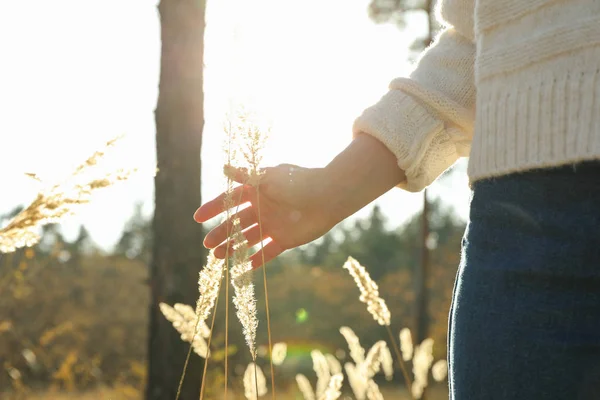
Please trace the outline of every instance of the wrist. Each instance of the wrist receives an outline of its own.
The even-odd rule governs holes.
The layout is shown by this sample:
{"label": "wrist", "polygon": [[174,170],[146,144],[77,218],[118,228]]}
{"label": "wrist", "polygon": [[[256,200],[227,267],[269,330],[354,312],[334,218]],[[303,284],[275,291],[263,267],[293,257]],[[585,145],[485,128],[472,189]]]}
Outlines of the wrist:
{"label": "wrist", "polygon": [[366,134],[357,136],[349,145],[325,167],[320,169],[318,178],[321,194],[329,208],[333,219],[339,222],[356,212],[394,187],[406,180],[405,174],[398,165],[395,155],[376,139]]}

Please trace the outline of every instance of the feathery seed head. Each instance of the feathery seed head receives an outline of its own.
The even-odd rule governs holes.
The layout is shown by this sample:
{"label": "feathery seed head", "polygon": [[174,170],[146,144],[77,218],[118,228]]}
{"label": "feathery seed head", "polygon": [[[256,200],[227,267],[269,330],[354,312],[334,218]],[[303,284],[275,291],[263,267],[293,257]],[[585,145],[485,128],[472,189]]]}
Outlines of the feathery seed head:
{"label": "feathery seed head", "polygon": [[[74,170],[72,174],[63,181],[40,191],[34,200],[5,226],[0,231],[0,253],[8,253],[22,247],[35,245],[40,239],[38,229],[44,225],[57,222],[68,215],[72,215],[78,206],[89,203],[93,193],[100,189],[105,188],[130,177],[135,169],[128,170],[120,169],[113,172],[99,169],[96,165],[104,157],[107,150],[115,145],[117,138],[106,143],[103,150],[96,152]],[[27,174],[37,178],[36,174]]]}
{"label": "feathery seed head", "polygon": [[427,387],[428,381],[428,373],[433,361],[432,351],[434,342],[432,338],[427,338],[419,345],[415,346],[413,361],[413,369],[414,379],[412,392],[415,398],[421,398],[424,388]]}
{"label": "feathery seed head", "polygon": [[225,130],[228,136],[227,147],[228,165],[234,164],[239,167],[246,170],[249,178],[247,184],[252,185],[257,185],[262,174],[260,167],[263,158],[262,151],[264,149],[266,141],[270,131],[269,125],[259,119],[258,113],[249,111],[242,106],[235,111],[233,116],[228,116],[228,121],[225,126]]}
{"label": "feathery seed head", "polygon": [[387,349],[387,345],[385,341],[377,341],[371,348],[367,354],[365,360],[359,367],[360,373],[369,379],[371,378],[380,371],[381,367],[382,354],[383,348]]}
{"label": "feathery seed head", "polygon": [[252,267],[248,257],[247,243],[242,233],[239,224],[233,224],[233,239],[234,243],[233,248],[232,267],[230,268],[231,278],[231,282],[234,289],[234,295],[233,302],[236,308],[236,314],[242,325],[245,338],[253,359],[256,360],[256,332],[258,324],[256,302],[254,288],[252,281]]}
{"label": "feathery seed head", "polygon": [[255,363],[251,362],[247,367],[243,378],[244,392],[246,399],[253,400],[261,396],[264,396],[267,392],[266,378],[263,373],[261,368],[256,365]]}
{"label": "feathery seed head", "polygon": [[342,373],[342,368],[341,364],[335,356],[331,354],[325,354],[325,357],[327,361],[329,368],[331,374],[334,375],[341,373]]}
{"label": "feathery seed head", "polygon": [[401,350],[403,361],[408,361],[412,359],[413,355],[413,343],[410,328],[403,328],[400,332],[399,336],[400,342]]}
{"label": "feathery seed head", "polygon": [[342,386],[343,380],[343,374],[339,373],[332,376],[331,377],[328,383],[327,389],[325,390],[323,394],[318,400],[334,400],[338,399],[341,395],[340,391]]}
{"label": "feathery seed head", "polygon": [[351,257],[350,256],[342,268],[349,270],[348,271],[354,279],[361,293],[359,299],[367,305],[367,310],[379,324],[389,326],[390,324],[391,315],[384,300],[379,297],[378,286],[371,278],[366,270],[358,261]]}
{"label": "feathery seed head", "polygon": [[[179,305],[176,309],[165,303],[160,303],[159,306],[160,310],[167,320],[171,322],[173,326],[180,334],[183,341],[191,343],[194,351],[195,352],[202,357],[207,358],[211,355],[210,354],[206,341],[198,332],[195,313],[191,307],[183,305]],[[195,316],[190,318],[190,311]]]}
{"label": "feathery seed head", "polygon": [[385,375],[387,381],[391,381],[393,378],[393,374],[394,370],[393,365],[393,359],[389,348],[385,342],[383,342],[384,344],[381,349],[380,356],[381,366]]}
{"label": "feathery seed head", "polygon": [[365,353],[365,349],[360,345],[359,339],[352,329],[348,327],[341,327],[339,331],[344,337],[349,347],[351,357],[356,365],[361,364],[364,360]]}
{"label": "feathery seed head", "polygon": [[377,384],[372,380],[372,379],[368,381],[367,386],[366,395],[368,400],[384,400],[384,398]]}
{"label": "feathery seed head", "polygon": [[326,358],[321,352],[317,350],[311,351],[311,355],[313,363],[313,368],[317,376],[317,381],[315,393],[316,393],[316,397],[320,399],[323,394],[326,390],[330,380],[331,376],[328,363]]}
{"label": "feathery seed head", "polygon": [[204,338],[208,338],[210,334],[210,330],[205,321],[199,320],[197,315],[195,311],[191,306],[185,304],[179,303],[173,304],[173,309],[180,314],[181,318],[183,319],[183,323],[187,325],[192,326],[196,323],[196,329],[197,333]]}
{"label": "feathery seed head", "polygon": [[211,250],[207,258],[207,265],[200,271],[199,275],[198,286],[200,295],[197,301],[195,314],[197,315],[199,322],[205,322],[214,306],[218,294],[223,273],[224,261],[216,258],[213,251]]}
{"label": "feathery seed head", "polygon": [[281,365],[285,359],[287,354],[287,347],[286,343],[282,342],[279,342],[274,344],[272,350],[272,356],[271,354],[273,364],[276,365]]}
{"label": "feathery seed head", "polygon": [[439,360],[435,363],[434,364],[431,369],[432,371],[432,375],[435,381],[440,382],[447,378],[448,368],[447,361],[443,359]]}
{"label": "feathery seed head", "polygon": [[367,378],[361,374],[357,366],[353,364],[348,362],[344,366],[348,380],[356,400],[365,400],[366,393],[367,389]]}
{"label": "feathery seed head", "polygon": [[309,381],[305,375],[301,374],[297,374],[295,378],[298,385],[298,387],[300,391],[303,396],[304,400],[315,400],[315,395],[311,385]]}

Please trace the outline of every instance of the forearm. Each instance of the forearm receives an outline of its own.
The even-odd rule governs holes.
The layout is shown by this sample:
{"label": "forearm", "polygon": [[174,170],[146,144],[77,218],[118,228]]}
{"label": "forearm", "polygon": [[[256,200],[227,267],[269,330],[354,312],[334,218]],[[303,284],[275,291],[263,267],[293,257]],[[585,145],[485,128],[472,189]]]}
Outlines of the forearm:
{"label": "forearm", "polygon": [[336,223],[351,215],[405,180],[405,175],[398,165],[395,155],[384,146],[380,141],[366,134],[360,134],[322,170],[324,184],[328,186],[326,190]]}

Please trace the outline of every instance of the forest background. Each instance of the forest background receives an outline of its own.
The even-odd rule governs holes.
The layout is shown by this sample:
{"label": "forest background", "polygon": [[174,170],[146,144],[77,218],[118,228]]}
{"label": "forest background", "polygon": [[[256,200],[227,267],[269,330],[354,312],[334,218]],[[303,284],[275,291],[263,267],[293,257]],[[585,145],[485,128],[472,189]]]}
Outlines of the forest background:
{"label": "forest background", "polygon": [[[33,148],[27,152],[5,150],[0,161],[9,191],[2,196],[0,226],[5,225],[32,198],[39,186],[23,174],[32,171],[51,181],[85,157],[88,151],[120,131],[128,131],[127,143],[112,163],[139,166],[142,173],[117,187],[108,189],[75,217],[43,227],[40,245],[0,256],[0,392],[4,396],[58,398],[59,393],[87,393],[110,387],[112,398],[142,398],[147,380],[150,292],[153,234],[152,176],[147,173],[156,162],[152,113],[158,96],[151,81],[159,78],[160,44],[156,37],[160,29],[154,4],[105,2],[101,4],[64,1],[50,8],[41,4],[32,17],[25,6],[3,4],[0,38],[16,59],[4,66],[2,103],[9,111],[0,120],[4,149]],[[400,1],[378,15],[376,1],[351,4],[333,0],[296,5],[257,1],[253,7],[208,4],[204,92],[206,121],[202,151],[202,195],[207,199],[221,191],[219,150],[223,139],[220,126],[228,97],[220,93],[240,93],[272,114],[274,132],[266,157],[267,163],[292,162],[308,166],[322,165],[347,143],[352,118],[384,92],[388,79],[408,72],[416,51],[427,40],[428,2],[408,2],[413,11]],[[279,371],[278,385],[291,389],[296,372],[311,373],[310,350],[318,349],[343,356],[345,346],[338,327],[351,326],[365,343],[371,344],[381,338],[363,305],[358,302],[354,282],[340,267],[350,255],[368,268],[394,315],[392,330],[415,326],[417,315],[415,278],[422,263],[424,244],[429,252],[426,285],[429,299],[426,312],[428,336],[434,338],[434,358],[445,358],[447,317],[469,202],[463,162],[429,189],[428,234],[423,238],[422,194],[408,194],[395,189],[316,242],[287,253],[270,264],[269,275],[273,340],[288,344],[288,358]],[[243,337],[234,323],[230,327],[232,377],[242,375],[247,361],[235,350],[243,347]],[[295,101],[282,108],[277,100],[287,97],[278,83],[301,72],[311,84],[291,82],[287,90],[296,92]],[[260,61],[258,66],[237,70],[231,66],[246,56]],[[278,31],[285,45],[273,42],[272,31]],[[302,20],[312,20],[312,30],[302,29]],[[280,16],[272,21],[264,15],[267,9]],[[325,104],[338,104],[334,111],[322,111]],[[258,337],[264,357],[266,338]],[[356,90],[351,102],[343,91]],[[361,62],[355,62],[355,52],[362,52]],[[377,26],[373,21],[394,23]],[[223,339],[217,331],[216,343]]]}

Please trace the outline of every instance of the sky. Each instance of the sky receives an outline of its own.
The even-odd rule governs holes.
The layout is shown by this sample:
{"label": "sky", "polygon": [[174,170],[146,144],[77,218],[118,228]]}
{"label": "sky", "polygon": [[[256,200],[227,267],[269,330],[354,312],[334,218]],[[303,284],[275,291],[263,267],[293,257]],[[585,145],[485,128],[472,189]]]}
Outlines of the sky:
{"label": "sky", "polygon": [[[160,49],[160,27],[155,0],[24,0],[18,1],[0,0],[0,151],[0,175],[4,189],[0,198],[0,215],[30,201],[42,186],[24,175],[28,172],[36,173],[48,183],[58,181],[106,141],[120,134],[127,135],[112,157],[107,160],[107,167],[138,167],[141,171],[127,182],[106,190],[62,223],[63,232],[72,237],[82,223],[88,228],[95,242],[107,250],[115,243],[136,202],[143,202],[145,215],[151,215],[153,206],[153,170],[155,166],[154,113],[158,92]],[[309,167],[323,167],[350,142],[352,121],[386,92],[390,79],[411,73],[407,50],[413,38],[424,26],[419,18],[412,19],[404,32],[391,25],[376,25],[367,17],[368,0],[252,0],[208,1],[205,47],[205,124],[203,144],[203,200],[217,195],[223,187],[221,148],[223,140],[222,123],[232,101],[248,104],[271,122],[271,135],[265,153],[265,165],[291,163]],[[461,218],[467,217],[469,193],[463,161],[451,178],[433,186],[430,192],[455,208]],[[376,201],[390,220],[391,228],[401,223],[421,208],[423,194],[411,194],[395,189]],[[367,206],[356,215],[365,217],[371,208]]]}

